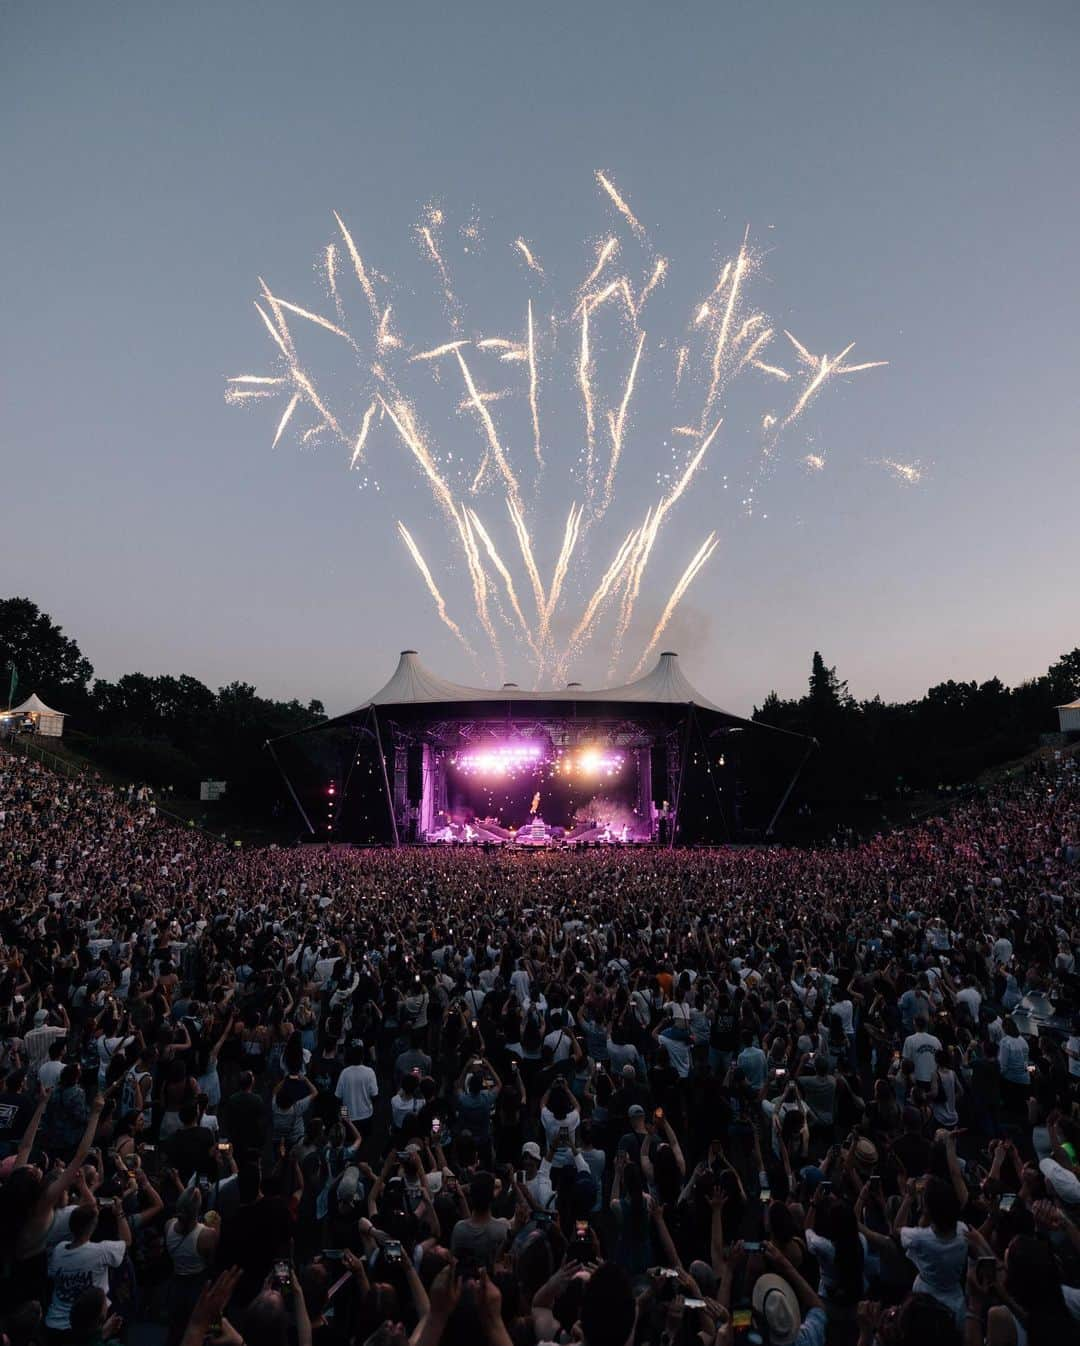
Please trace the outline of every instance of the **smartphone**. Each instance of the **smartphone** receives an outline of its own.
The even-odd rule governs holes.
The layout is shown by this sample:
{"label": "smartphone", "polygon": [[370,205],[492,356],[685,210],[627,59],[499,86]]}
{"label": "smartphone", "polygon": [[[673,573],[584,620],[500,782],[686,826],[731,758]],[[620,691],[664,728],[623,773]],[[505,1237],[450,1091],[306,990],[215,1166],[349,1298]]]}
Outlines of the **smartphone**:
{"label": "smartphone", "polygon": [[577,1220],[575,1223],[575,1238],[580,1239],[590,1239],[590,1230],[588,1220]]}
{"label": "smartphone", "polygon": [[679,1272],[674,1268],[664,1267],[660,1267],[656,1269],[658,1276],[665,1279],[678,1279]]}
{"label": "smartphone", "polygon": [[403,1255],[402,1244],[397,1240],[386,1240],[382,1246],[384,1254],[388,1263],[394,1265],[400,1264],[403,1260]]}
{"label": "smartphone", "polygon": [[274,1286],[283,1291],[291,1285],[292,1278],[290,1264],[284,1260],[279,1260],[274,1263],[272,1275]]}
{"label": "smartphone", "polygon": [[343,1250],[339,1249],[323,1249],[319,1255],[323,1261],[331,1260],[338,1261],[342,1260],[343,1254]]}
{"label": "smartphone", "polygon": [[232,1148],[231,1142],[227,1141],[219,1141],[217,1144],[217,1148],[219,1152],[226,1154],[230,1152]]}
{"label": "smartphone", "polygon": [[871,1173],[869,1183],[870,1190],[875,1194],[880,1194],[881,1188],[881,1175],[878,1173]]}
{"label": "smartphone", "polygon": [[526,1174],[524,1170],[520,1170],[515,1173],[517,1184],[524,1185],[526,1181]]}
{"label": "smartphone", "polygon": [[752,1311],[748,1308],[740,1308],[732,1310],[731,1319],[734,1332],[744,1337],[748,1332],[752,1325]]}
{"label": "smartphone", "polygon": [[781,1078],[785,1077],[787,1073],[786,1068],[776,1068],[775,1073],[776,1078]]}
{"label": "smartphone", "polygon": [[999,1202],[999,1209],[1003,1212],[1008,1212],[1014,1207],[1017,1193],[1007,1192],[1001,1195]]}
{"label": "smartphone", "polygon": [[771,1189],[766,1187],[760,1189],[760,1199],[763,1206],[768,1205],[771,1201]]}
{"label": "smartphone", "polygon": [[683,1302],[685,1309],[702,1309],[706,1307],[706,1300],[699,1298],[685,1298]]}
{"label": "smartphone", "polygon": [[995,1282],[997,1271],[997,1261],[995,1257],[989,1256],[979,1256],[976,1261],[976,1277],[981,1285],[989,1287]]}
{"label": "smartphone", "polygon": [[752,1241],[744,1240],[743,1245],[744,1251],[748,1253],[759,1253],[762,1248],[762,1241]]}
{"label": "smartphone", "polygon": [[832,1191],[832,1183],[828,1180],[823,1180],[818,1185],[818,1190],[823,1196],[830,1195]]}
{"label": "smartphone", "polygon": [[437,1138],[440,1134],[442,1129],[442,1123],[440,1117],[433,1117],[431,1125],[431,1132],[432,1136]]}
{"label": "smartphone", "polygon": [[345,1121],[349,1120],[347,1107],[343,1105],[340,1109],[340,1116],[341,1120]]}
{"label": "smartphone", "polygon": [[130,1171],[135,1171],[139,1166],[139,1157],[135,1154],[127,1154],[123,1160],[124,1166]]}

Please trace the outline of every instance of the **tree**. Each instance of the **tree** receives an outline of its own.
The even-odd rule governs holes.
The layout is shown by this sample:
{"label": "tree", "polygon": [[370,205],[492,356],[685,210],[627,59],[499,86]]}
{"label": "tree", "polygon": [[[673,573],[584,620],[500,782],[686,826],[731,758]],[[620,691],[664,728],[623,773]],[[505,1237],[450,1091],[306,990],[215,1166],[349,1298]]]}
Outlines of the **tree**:
{"label": "tree", "polygon": [[835,667],[827,667],[820,652],[815,651],[812,660],[812,670],[808,681],[809,689],[807,698],[808,708],[815,715],[828,715],[851,705],[852,699],[846,682],[838,679]]}
{"label": "tree", "polygon": [[27,695],[36,690],[52,693],[66,685],[84,688],[93,674],[93,668],[73,639],[64,636],[61,629],[29,599],[16,597],[0,601],[0,669],[5,670],[3,691],[7,690],[7,665],[13,665],[17,671],[19,688]]}

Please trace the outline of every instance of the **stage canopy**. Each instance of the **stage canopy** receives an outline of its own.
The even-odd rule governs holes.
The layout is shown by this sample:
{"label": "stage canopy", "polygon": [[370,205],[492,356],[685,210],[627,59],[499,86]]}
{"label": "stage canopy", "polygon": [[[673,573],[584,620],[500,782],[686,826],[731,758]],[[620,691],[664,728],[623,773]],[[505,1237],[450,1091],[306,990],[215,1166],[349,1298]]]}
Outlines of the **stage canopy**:
{"label": "stage canopy", "polygon": [[691,706],[715,725],[752,728],[782,734],[787,732],[727,712],[696,689],[681,670],[676,652],[663,652],[654,667],[639,679],[613,688],[587,689],[574,682],[560,689],[525,690],[510,682],[498,688],[480,688],[454,683],[425,667],[415,650],[402,651],[396,669],[386,684],[361,704],[329,724],[357,722],[374,711],[379,717],[403,723],[429,722],[472,714],[482,719],[551,716],[570,718],[581,717],[642,716],[669,723],[680,721]]}

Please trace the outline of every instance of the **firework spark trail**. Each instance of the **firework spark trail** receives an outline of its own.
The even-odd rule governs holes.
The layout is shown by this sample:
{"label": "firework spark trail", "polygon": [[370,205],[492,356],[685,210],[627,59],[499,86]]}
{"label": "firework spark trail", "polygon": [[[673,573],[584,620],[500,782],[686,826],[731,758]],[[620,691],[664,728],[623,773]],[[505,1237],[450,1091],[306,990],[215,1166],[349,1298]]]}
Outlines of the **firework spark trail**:
{"label": "firework spark trail", "polygon": [[563,541],[553,574],[551,585],[547,596],[543,621],[543,628],[545,635],[549,632],[551,619],[557,607],[572,555],[578,540],[583,508],[576,504],[571,505],[564,531]]}
{"label": "firework spark trail", "polygon": [[374,414],[377,409],[377,403],[373,400],[366,410],[362,419],[361,425],[349,465],[350,469],[355,468],[358,462],[362,460],[364,449]]}
{"label": "firework spark trail", "polygon": [[618,211],[625,218],[638,240],[644,240],[646,233],[644,228],[633,213],[628,204],[608,177],[602,171],[597,170],[595,175],[598,183],[608,196]]}
{"label": "firework spark trail", "polygon": [[462,505],[459,512],[454,510],[454,518],[458,527],[473,585],[477,617],[491,643],[495,657],[500,682],[505,679],[505,669],[502,652],[497,633],[491,618],[488,603],[489,592],[487,579],[476,542],[476,538],[466,507]]}
{"label": "firework spark trail", "polygon": [[534,455],[539,466],[543,467],[544,463],[538,405],[538,380],[535,347],[533,313],[531,299],[527,306],[527,351],[529,378],[529,388],[528,395],[533,431]]}
{"label": "firework spark trail", "polygon": [[[484,399],[479,393],[460,348],[455,348],[453,353],[458,361],[470,400],[482,423],[486,437],[489,452],[496,462],[514,502],[520,505],[520,494],[518,482],[499,439],[494,422],[486,407]],[[483,471],[484,465],[483,461],[473,485],[474,491]]]}
{"label": "firework spark trail", "polygon": [[648,643],[630,675],[633,680],[641,674],[648,659],[658,644],[676,608],[695,577],[712,555],[719,543],[716,533],[712,532],[701,546],[677,583],[667,603]]}
{"label": "firework spark trail", "polygon": [[227,378],[226,382],[232,384],[265,385],[282,385],[288,382],[284,377],[276,376],[241,375]]}
{"label": "firework spark trail", "polygon": [[418,362],[434,360],[454,352],[463,345],[470,344],[466,339],[459,339],[416,354],[410,357],[410,362]]}
{"label": "firework spark trail", "polygon": [[390,330],[390,318],[393,307],[388,305],[383,312],[379,322],[376,340],[380,350],[399,348],[402,344],[401,339]]}
{"label": "firework spark trail", "polygon": [[679,347],[676,360],[675,381],[675,390],[679,388],[684,374],[689,354],[689,348],[686,345]]}
{"label": "firework spark trail", "polygon": [[587,301],[582,308],[581,317],[581,333],[578,366],[578,381],[582,396],[585,417],[586,447],[585,473],[587,494],[591,503],[594,487],[595,429],[595,415],[591,383],[591,369],[588,319],[589,307]]}
{"label": "firework spark trail", "polygon": [[305,319],[344,339],[355,348],[356,344],[351,335],[343,329],[322,316],[276,296],[272,296],[267,289],[266,296],[268,301]]}
{"label": "firework spark trail", "polygon": [[273,322],[257,300],[254,305],[272,338],[284,357],[289,361],[292,357],[289,350]]}
{"label": "firework spark trail", "polygon": [[457,515],[451,491],[438,469],[428,447],[416,428],[415,421],[411,408],[403,398],[393,407],[379,394],[379,402],[405,444],[409,449],[427,477],[438,504],[457,522]]}
{"label": "firework spark trail", "polygon": [[[488,350],[514,351],[519,349],[518,343],[506,338],[496,337],[479,339],[476,344],[477,349]],[[453,349],[455,345],[468,344],[463,342],[453,343],[442,349]]]}
{"label": "firework spark trail", "polygon": [[242,405],[248,401],[272,398],[277,394],[269,390],[244,390],[229,388],[225,394],[225,400],[228,405]]}
{"label": "firework spark trail", "polygon": [[272,448],[276,448],[301,399],[301,393],[294,393],[286,407],[278,426],[272,442]]}
{"label": "firework spark trail", "polygon": [[656,262],[653,272],[638,298],[635,308],[635,315],[640,312],[646,300],[665,277],[669,263],[665,257],[659,257]]}
{"label": "firework spark trail", "polygon": [[528,244],[523,238],[520,237],[515,240],[515,247],[524,259],[528,268],[542,277],[545,275],[543,268],[536,259]]}
{"label": "firework spark trail", "polygon": [[773,328],[767,328],[750,343],[740,361],[736,374],[749,364],[757,364],[758,352],[770,342],[774,334]]}
{"label": "firework spark trail", "polygon": [[336,269],[337,265],[337,252],[336,245],[332,242],[325,247],[325,267],[329,291],[339,315],[342,316],[342,305],[337,285]]}
{"label": "firework spark trail", "polygon": [[756,359],[751,362],[753,367],[782,381],[789,381],[792,376],[786,369]]}
{"label": "firework spark trail", "polygon": [[374,316],[378,317],[378,303],[374,287],[362,260],[361,256],[350,233],[338,212],[333,213],[353,264],[355,273]]}
{"label": "firework spark trail", "polygon": [[611,455],[605,484],[603,511],[610,506],[613,495],[615,478],[623,448],[623,438],[628,407],[633,394],[638,369],[646,338],[646,334],[643,330],[639,336],[638,342],[625,387],[624,394],[617,414],[609,412],[609,426],[612,443]]}
{"label": "firework spark trail", "polygon": [[523,635],[535,657],[540,660],[542,655],[533,638],[530,627],[521,608],[512,576],[475,511],[470,508],[468,512],[473,528],[479,536],[492,563],[502,579],[506,588],[508,599],[521,628]]}
{"label": "firework spark trail", "polygon": [[737,256],[728,286],[728,298],[720,324],[712,359],[712,376],[701,417],[702,429],[709,417],[723,380],[728,335],[743,279],[750,260],[745,240]]}
{"label": "firework spark trail", "polygon": [[281,344],[285,347],[286,356],[291,362],[295,362],[296,358],[294,343],[280,302],[270,291],[262,277],[258,277],[263,296],[274,317],[281,339]]}
{"label": "firework spark trail", "polygon": [[406,545],[436,605],[438,615],[443,622],[454,634],[471,658],[477,658],[476,654],[458,625],[449,615],[444,598],[435,583],[428,566],[418,547],[404,523],[399,520],[397,526],[399,533]]}
{"label": "firework spark trail", "polygon": [[598,247],[595,265],[593,269],[580,287],[579,293],[585,293],[600,275],[606,264],[618,251],[619,246],[618,239],[614,236],[610,236]]}
{"label": "firework spark trail", "polygon": [[519,547],[532,588],[540,627],[539,643],[543,644],[546,637],[546,629],[544,624],[546,608],[546,598],[532,546],[531,538],[523,516],[516,502],[508,496],[506,501],[509,514],[519,543]]}
{"label": "firework spark trail", "polygon": [[666,516],[684,493],[720,428],[723,420],[718,420],[712,430],[689,461],[677,483],[660,502],[642,527],[626,582],[626,590],[612,647],[611,669],[621,653],[622,643],[631,620],[646,569],[661,526]]}
{"label": "firework spark trail", "polygon": [[631,530],[620,545],[611,564],[602,577],[569,639],[559,664],[559,673],[564,675],[567,663],[588,635],[609,594],[632,555],[640,530]]}
{"label": "firework spark trail", "polygon": [[318,395],[312,383],[306,374],[294,364],[290,371],[293,380],[339,437],[341,432],[339,423],[333,415],[326,407]]}

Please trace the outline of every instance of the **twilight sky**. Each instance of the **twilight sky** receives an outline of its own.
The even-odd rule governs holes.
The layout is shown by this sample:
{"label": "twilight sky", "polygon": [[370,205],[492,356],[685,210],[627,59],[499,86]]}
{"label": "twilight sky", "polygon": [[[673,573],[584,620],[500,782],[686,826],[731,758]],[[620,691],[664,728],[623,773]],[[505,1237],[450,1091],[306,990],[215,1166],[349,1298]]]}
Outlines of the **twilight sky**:
{"label": "twilight sky", "polygon": [[[410,348],[453,337],[433,269],[412,232],[432,200],[445,212],[442,249],[463,308],[461,336],[521,335],[525,302],[567,315],[598,239],[616,231],[636,285],[656,249],[672,266],[641,320],[648,333],[641,386],[629,419],[616,502],[581,545],[566,585],[571,616],[689,446],[669,433],[687,414],[665,379],[694,308],[744,234],[765,253],[753,293],[779,333],[767,357],[797,371],[783,327],[815,351],[891,363],[834,382],[785,436],[747,514],[739,504],[754,473],[761,415],[786,412],[798,390],[753,372],[724,402],[722,433],[660,536],[616,677],[629,672],[681,570],[711,529],[721,540],[660,644],[681,651],[686,675],[718,703],[743,712],[772,688],[798,694],[818,647],[858,694],[906,698],[947,677],[1023,679],[1080,642],[1076,589],[1080,492],[1080,173],[1080,12],[1073,0],[772,4],[594,0],[549,4],[245,0],[6,1],[0,5],[0,294],[0,441],[7,492],[0,534],[0,596],[28,594],[77,638],[99,674],[189,672],[213,686],[240,677],[270,696],[320,697],[341,712],[382,684],[406,645],[458,681],[495,681],[493,659],[472,662],[442,624],[395,530],[403,518],[427,556],[452,613],[480,649],[467,571],[449,545],[446,524],[388,422],[375,428],[360,472],[331,433],[300,441],[319,418],[305,406],[272,451],[282,400],[225,405],[226,375],[281,372],[254,306],[260,274],[277,294],[338,321],[318,260],[345,217]],[[543,574],[553,567],[583,440],[581,398],[556,367],[573,359],[574,326],[545,324],[540,403],[551,437],[539,495],[523,490]],[[422,421],[449,475],[480,453],[476,417],[456,410],[462,379],[454,361],[405,367]],[[354,437],[369,392],[338,337],[292,322],[303,360]],[[532,449],[519,367],[472,355],[485,390],[515,390],[490,409],[524,472]],[[617,406],[628,332],[612,319],[596,332],[596,366]],[[644,250],[597,191],[593,173],[608,170],[650,233]],[[514,539],[492,481],[470,500],[510,560]],[[610,623],[569,675],[594,683],[607,672]],[[349,330],[365,328],[360,289],[347,273],[340,282]],[[509,245],[520,234],[534,245],[547,279],[530,277]],[[530,683],[528,660],[506,635],[507,677]],[[923,465],[919,485],[899,483],[882,460]],[[531,590],[519,566],[517,588],[530,612]]]}

